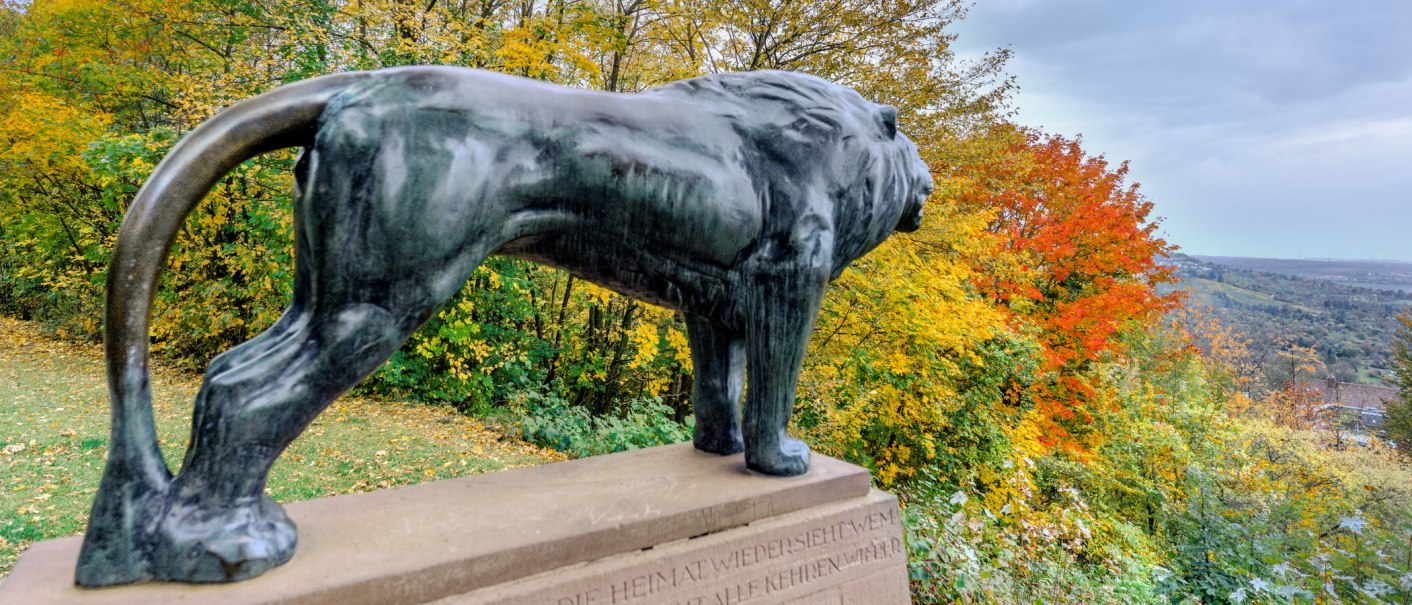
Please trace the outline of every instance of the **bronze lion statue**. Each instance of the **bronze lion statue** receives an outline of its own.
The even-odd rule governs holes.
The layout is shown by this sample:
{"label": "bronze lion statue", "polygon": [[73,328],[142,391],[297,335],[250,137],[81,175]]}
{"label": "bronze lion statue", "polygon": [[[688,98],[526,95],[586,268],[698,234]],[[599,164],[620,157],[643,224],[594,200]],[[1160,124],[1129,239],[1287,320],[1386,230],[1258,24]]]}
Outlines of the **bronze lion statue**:
{"label": "bronze lion statue", "polygon": [[[800,366],[826,284],[895,231],[915,230],[933,183],[911,140],[897,133],[895,108],[866,101],[855,91],[811,76],[784,72],[724,74],[687,79],[637,94],[589,92],[483,71],[446,67],[411,67],[325,76],[285,86],[227,109],[187,135],[158,166],[127,211],[108,276],[106,351],[113,406],[112,445],[76,570],[78,585],[97,586],[150,580],[221,583],[255,576],[290,559],[296,541],[294,525],[263,490],[273,460],[337,397],[379,367],[493,253],[549,264],[629,296],[679,310],[685,315],[694,367],[695,447],[718,454],[744,453],[749,468],[768,475],[792,476],[808,471],[808,447],[786,435]],[[296,272],[292,302],[275,326],[212,360],[195,403],[191,438],[180,474],[173,476],[157,449],[148,382],[148,330],[153,296],[165,259],[182,222],[217,180],[249,157],[284,146],[304,148],[295,170]]]}

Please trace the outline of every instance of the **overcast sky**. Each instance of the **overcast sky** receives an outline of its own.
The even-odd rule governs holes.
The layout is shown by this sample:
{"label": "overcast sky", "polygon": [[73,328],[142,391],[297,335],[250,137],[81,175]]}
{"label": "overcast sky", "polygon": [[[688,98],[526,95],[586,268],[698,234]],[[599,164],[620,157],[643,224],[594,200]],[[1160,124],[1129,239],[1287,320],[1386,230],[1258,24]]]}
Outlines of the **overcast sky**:
{"label": "overcast sky", "polygon": [[1018,122],[1068,136],[1083,134],[1086,150],[1114,161],[1131,160],[1130,177],[1155,204],[1167,238],[1188,253],[1289,258],[1412,259],[1412,0],[1194,0],[1184,1],[1080,0],[981,0],[957,27],[957,49],[965,56],[1007,46],[1015,53],[1008,70],[1018,78]]}

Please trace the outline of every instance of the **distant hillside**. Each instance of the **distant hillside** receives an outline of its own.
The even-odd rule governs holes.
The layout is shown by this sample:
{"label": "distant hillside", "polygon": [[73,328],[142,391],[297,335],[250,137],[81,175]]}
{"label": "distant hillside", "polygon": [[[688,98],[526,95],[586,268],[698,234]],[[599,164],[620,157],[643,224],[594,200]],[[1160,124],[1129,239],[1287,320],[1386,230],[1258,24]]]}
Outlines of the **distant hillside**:
{"label": "distant hillside", "polygon": [[1325,371],[1346,381],[1382,385],[1389,379],[1392,339],[1398,328],[1397,315],[1412,312],[1412,263],[1385,261],[1326,261],[1177,255],[1168,261],[1175,265],[1180,282],[1173,288],[1189,291],[1192,304],[1210,307],[1225,321],[1250,336],[1257,355],[1264,353],[1270,363],[1273,343],[1283,341],[1315,349],[1326,366]]}
{"label": "distant hillside", "polygon": [[1276,259],[1193,255],[1188,258],[1208,263],[1232,268],[1330,281],[1347,285],[1381,290],[1386,289],[1412,292],[1412,263],[1386,260],[1378,260]]}

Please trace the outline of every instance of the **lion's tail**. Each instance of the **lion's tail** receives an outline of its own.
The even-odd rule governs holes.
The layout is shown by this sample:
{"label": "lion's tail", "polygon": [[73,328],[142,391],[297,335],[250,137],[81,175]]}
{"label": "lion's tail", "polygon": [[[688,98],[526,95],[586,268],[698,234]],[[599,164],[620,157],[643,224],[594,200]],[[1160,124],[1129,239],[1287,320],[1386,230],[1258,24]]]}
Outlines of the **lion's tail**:
{"label": "lion's tail", "polygon": [[107,279],[105,350],[112,408],[112,424],[109,456],[90,517],[76,576],[79,585],[94,586],[138,581],[145,578],[146,562],[142,560],[145,538],[155,530],[172,476],[158,448],[150,395],[148,359],[150,314],[158,280],[175,237],[184,220],[216,182],[246,159],[275,149],[312,144],[319,116],[332,98],[353,83],[368,76],[365,72],[326,76],[298,82],[231,106],[186,135],[156,168],[130,205],[121,227]]}

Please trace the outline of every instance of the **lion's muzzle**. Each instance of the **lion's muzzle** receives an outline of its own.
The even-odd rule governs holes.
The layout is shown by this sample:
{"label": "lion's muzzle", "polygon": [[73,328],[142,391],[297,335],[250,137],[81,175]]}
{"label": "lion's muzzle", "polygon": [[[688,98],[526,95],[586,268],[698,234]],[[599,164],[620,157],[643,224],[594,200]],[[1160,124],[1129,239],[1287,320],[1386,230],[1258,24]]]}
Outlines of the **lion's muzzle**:
{"label": "lion's muzzle", "polygon": [[917,204],[911,208],[900,218],[898,223],[895,228],[895,232],[910,233],[918,230],[921,225],[922,213],[920,204]]}
{"label": "lion's muzzle", "polygon": [[913,189],[912,197],[901,215],[895,228],[896,232],[910,233],[920,229],[923,213],[923,206],[933,190],[933,180],[925,169],[921,173],[920,182],[916,183]]}

